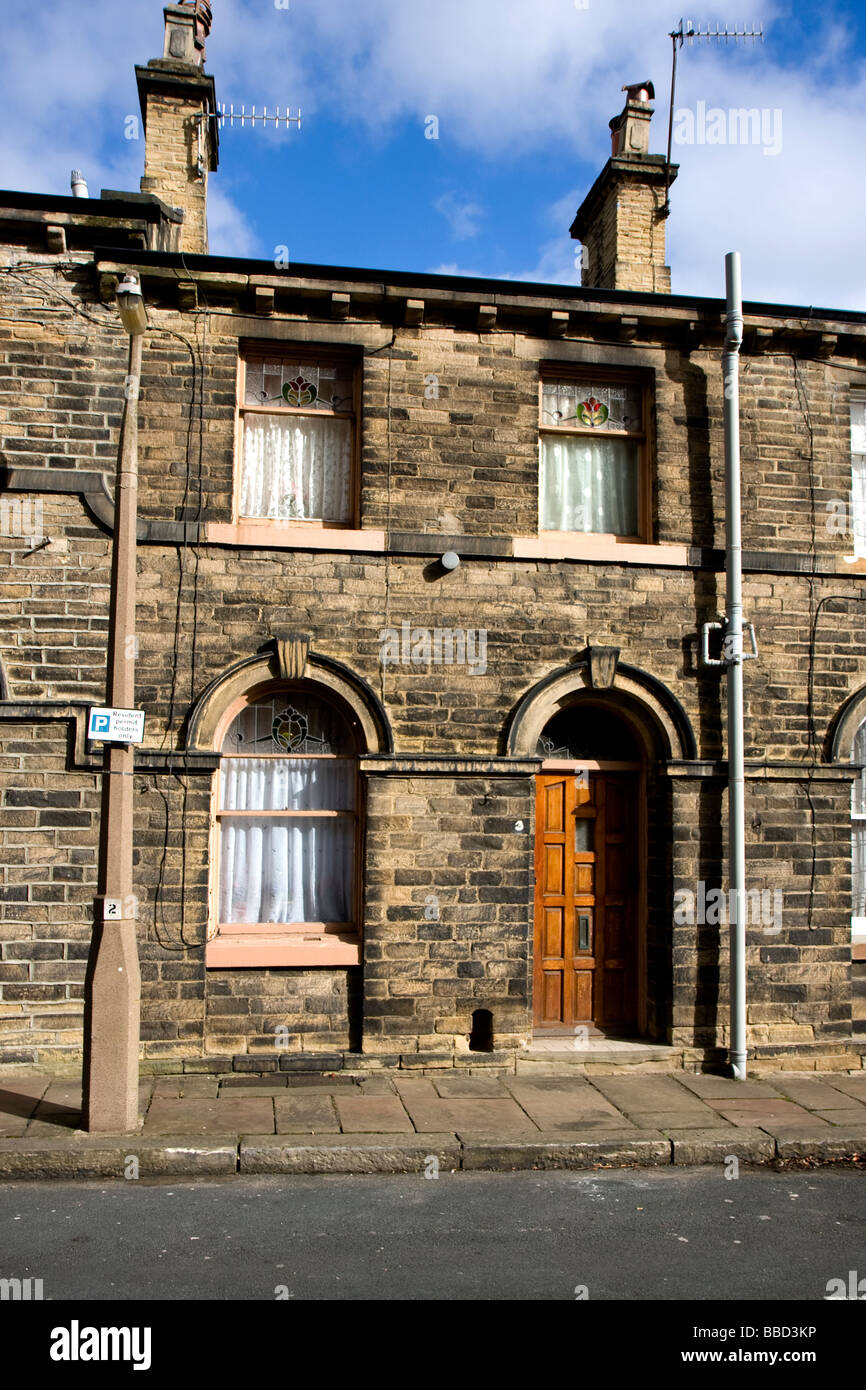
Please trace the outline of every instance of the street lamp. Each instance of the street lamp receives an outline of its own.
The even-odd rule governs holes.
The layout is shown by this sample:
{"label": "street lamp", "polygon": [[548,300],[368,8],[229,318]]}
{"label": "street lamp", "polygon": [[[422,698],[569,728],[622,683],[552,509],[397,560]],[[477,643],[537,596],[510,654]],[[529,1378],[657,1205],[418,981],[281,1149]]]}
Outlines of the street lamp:
{"label": "street lamp", "polygon": [[[137,1128],[140,1030],[140,969],[136,935],[137,899],[133,892],[133,795],[134,749],[132,743],[104,742],[98,876],[92,940],[85,981],[83,1096],[84,1128],[91,1132],[124,1133]],[[141,288],[135,276],[127,275],[117,289],[118,310],[130,342],[115,486],[115,509],[112,557],[106,705],[111,709],[134,709],[136,640],[135,633],[138,430],[138,402],[142,355],[142,336],[148,325]]]}
{"label": "street lamp", "polygon": [[127,274],[118,286],[116,293],[119,312],[124,328],[131,337],[140,336],[146,331],[148,324],[141,288],[138,279],[131,274]]}

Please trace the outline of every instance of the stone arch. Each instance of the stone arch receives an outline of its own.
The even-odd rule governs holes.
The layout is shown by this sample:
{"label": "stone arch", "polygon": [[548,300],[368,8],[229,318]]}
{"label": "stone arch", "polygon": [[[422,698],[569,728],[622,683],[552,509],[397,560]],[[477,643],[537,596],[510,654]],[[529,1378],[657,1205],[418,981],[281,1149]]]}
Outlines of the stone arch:
{"label": "stone arch", "polygon": [[291,642],[275,641],[270,648],[233,664],[211,682],[193,707],[188,726],[186,747],[191,751],[214,752],[227,714],[238,700],[278,683],[296,682],[327,691],[346,712],[358,737],[359,753],[393,753],[393,736],[385,710],[372,689],[342,662],[310,652],[302,640],[294,638]]}
{"label": "stone arch", "polygon": [[689,760],[697,758],[697,744],[688,716],[677,698],[657,679],[638,668],[619,663],[614,656],[609,664],[613,669],[600,685],[594,655],[589,655],[584,660],[553,672],[527,692],[513,713],[507,730],[506,749],[510,756],[530,757],[535,755],[538,739],[551,718],[559,711],[582,700],[604,705],[619,714],[636,735],[648,760]]}
{"label": "stone arch", "polygon": [[825,761],[847,763],[854,759],[854,741],[858,729],[866,720],[866,686],[851,696],[836,714],[831,722],[824,745],[823,754]]}

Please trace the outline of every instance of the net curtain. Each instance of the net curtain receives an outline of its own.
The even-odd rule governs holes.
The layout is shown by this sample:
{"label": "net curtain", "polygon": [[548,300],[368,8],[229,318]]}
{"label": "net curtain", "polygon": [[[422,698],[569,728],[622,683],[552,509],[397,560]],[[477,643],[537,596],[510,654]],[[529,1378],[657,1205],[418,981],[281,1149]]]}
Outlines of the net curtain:
{"label": "net curtain", "polygon": [[354,822],[353,817],[271,817],[267,813],[278,810],[352,810],[354,806],[354,763],[344,759],[225,759],[221,766],[221,811],[263,811],[262,817],[222,817],[220,837],[220,921],[224,923],[256,923],[351,922],[353,918]]}

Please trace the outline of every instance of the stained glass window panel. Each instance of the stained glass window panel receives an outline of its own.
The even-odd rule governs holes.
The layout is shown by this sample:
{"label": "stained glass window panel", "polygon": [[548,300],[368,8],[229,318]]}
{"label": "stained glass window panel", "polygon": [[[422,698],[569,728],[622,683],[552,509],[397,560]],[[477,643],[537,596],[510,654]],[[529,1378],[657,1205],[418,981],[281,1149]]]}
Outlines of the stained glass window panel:
{"label": "stained glass window panel", "polygon": [[247,361],[244,405],[266,405],[273,408],[290,407],[303,410],[352,414],[354,410],[354,385],[352,368],[347,364],[335,364],[307,362],[287,359],[283,361],[260,361],[252,360]]}
{"label": "stained glass window panel", "polygon": [[300,691],[291,691],[249,704],[233,720],[223,742],[222,753],[252,757],[323,754],[350,757],[355,751],[353,738],[344,718],[330,705]]}
{"label": "stained glass window panel", "polygon": [[642,391],[634,383],[615,383],[587,380],[550,380],[544,381],[542,391],[542,426],[546,428],[585,429],[602,432],[641,433],[643,429],[642,408]]}

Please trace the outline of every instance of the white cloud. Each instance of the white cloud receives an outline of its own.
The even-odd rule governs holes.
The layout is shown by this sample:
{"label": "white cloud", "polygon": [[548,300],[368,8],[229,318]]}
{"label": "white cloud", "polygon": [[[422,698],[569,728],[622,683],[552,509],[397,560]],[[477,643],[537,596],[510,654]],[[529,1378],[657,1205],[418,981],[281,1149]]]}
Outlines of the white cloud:
{"label": "white cloud", "polygon": [[448,192],[435,201],[434,208],[444,216],[449,225],[453,239],[459,240],[468,239],[477,236],[479,219],[483,217],[484,209],[478,204],[468,200],[461,200],[452,192]]}
{"label": "white cloud", "polygon": [[[579,8],[570,0],[535,0],[531,10],[513,0],[438,0],[435,6],[379,0],[374,11],[351,0],[333,0],[321,6],[294,0],[279,22],[242,20],[249,7],[231,0],[227,25],[221,8],[214,34],[214,61],[226,59],[229,80],[262,95],[280,90],[277,72],[289,60],[289,84],[305,106],[377,134],[416,123],[420,143],[426,114],[438,115],[440,140],[502,166],[532,150],[562,150],[562,167],[569,184],[581,159],[588,181],[562,211],[560,237],[540,244],[536,264],[513,274],[573,283],[576,278],[567,230],[578,203],[610,152],[607,122],[619,107],[621,83],[653,76],[658,94],[651,148],[665,149],[671,17],[667,0],[621,0]],[[742,249],[746,289],[752,298],[857,308],[866,305],[858,229],[863,226],[865,183],[853,177],[851,147],[843,133],[856,130],[864,95],[862,68],[847,55],[842,25],[825,25],[821,47],[812,42],[802,68],[794,71],[773,58],[774,21],[784,10],[780,0],[763,4],[764,46],[686,45],[679,53],[677,106],[707,104],[782,109],[783,151],[774,158],[743,147],[674,147],[681,166],[667,229],[674,292],[721,295],[724,251]]]}
{"label": "white cloud", "polygon": [[[620,106],[622,82],[652,77],[658,93],[651,148],[665,149],[671,17],[668,0],[590,0],[586,10],[567,0],[474,0],[437,0],[436,5],[380,0],[373,6],[350,0],[293,0],[285,11],[264,0],[219,0],[207,52],[220,100],[293,107],[339,120],[371,142],[415,128],[423,150],[425,115],[439,116],[439,150],[466,153],[495,175],[533,152],[559,155],[563,190],[549,189],[561,207],[539,211],[550,232],[540,236],[535,265],[515,267],[514,276],[574,282],[573,249],[566,234],[577,205],[610,152],[607,122]],[[749,298],[866,309],[866,264],[861,253],[866,194],[856,141],[866,90],[865,65],[850,54],[845,26],[828,20],[796,69],[774,56],[774,21],[785,9],[781,0],[765,0],[763,47],[685,46],[679,55],[677,106],[755,107],[782,110],[782,151],[773,158],[750,146],[674,146],[681,167],[666,228],[674,292],[722,295],[724,252],[735,247],[743,252],[744,286]],[[162,53],[162,7],[153,1],[57,0],[52,6],[4,15],[4,82],[0,103],[5,137],[0,155],[0,185],[66,194],[72,166],[82,168],[94,194],[102,187],[136,189],[143,169],[143,143],[124,140],[124,119],[139,110],[132,65]],[[232,204],[218,175],[211,181],[213,246],[241,254],[256,250],[252,214]],[[457,236],[477,228],[478,204],[467,202],[462,221],[456,194],[451,223]],[[382,219],[399,214],[400,186],[395,180],[394,208],[379,207]],[[578,171],[584,175],[581,187],[565,196]]]}
{"label": "white cloud", "polygon": [[245,214],[215,182],[210,182],[208,189],[208,238],[210,254],[252,258],[261,258],[274,254],[270,249],[263,250],[259,239]]}
{"label": "white cloud", "polygon": [[742,251],[744,297],[755,300],[855,309],[866,309],[866,268],[862,255],[862,228],[866,219],[866,185],[851,163],[851,139],[866,96],[866,66],[849,63],[837,86],[815,81],[811,71],[794,73],[763,65],[758,82],[749,81],[746,72],[732,71],[725,83],[690,73],[676,104],[696,109],[699,99],[723,110],[754,107],[781,114],[781,149],[777,155],[765,155],[761,144],[680,145],[673,148],[681,169],[671,194],[672,213],[668,223],[668,258],[673,270],[675,292],[724,295],[724,252],[736,249]]}
{"label": "white cloud", "polygon": [[[3,17],[4,70],[0,101],[4,138],[0,154],[0,186],[69,195],[71,168],[82,169],[92,195],[98,196],[101,187],[136,190],[143,169],[144,143],[125,139],[125,116],[140,114],[132,62],[162,49],[160,15],[156,23],[150,4],[125,4],[120,25],[117,6],[109,0],[93,0],[85,6],[64,0],[47,10]],[[119,47],[129,54],[128,62],[119,57]],[[100,35],[110,35],[110,41],[100,41]]]}

